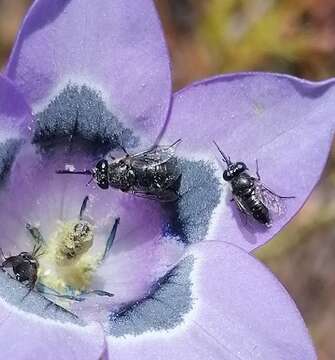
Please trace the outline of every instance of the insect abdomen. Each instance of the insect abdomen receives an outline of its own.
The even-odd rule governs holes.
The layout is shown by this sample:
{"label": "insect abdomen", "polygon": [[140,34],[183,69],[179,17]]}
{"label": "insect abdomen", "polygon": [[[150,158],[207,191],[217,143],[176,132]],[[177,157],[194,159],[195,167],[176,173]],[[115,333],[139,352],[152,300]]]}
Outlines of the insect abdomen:
{"label": "insect abdomen", "polygon": [[268,209],[261,201],[257,196],[254,181],[252,177],[247,174],[243,174],[236,178],[232,183],[233,194],[239,198],[246,212],[259,222],[265,225],[270,225],[271,221],[269,211]]}
{"label": "insect abdomen", "polygon": [[269,225],[271,221],[270,220],[270,216],[268,208],[258,199],[255,193],[255,191],[253,191],[250,197],[246,198],[245,201],[246,206],[254,218],[256,220],[261,223],[265,225]]}

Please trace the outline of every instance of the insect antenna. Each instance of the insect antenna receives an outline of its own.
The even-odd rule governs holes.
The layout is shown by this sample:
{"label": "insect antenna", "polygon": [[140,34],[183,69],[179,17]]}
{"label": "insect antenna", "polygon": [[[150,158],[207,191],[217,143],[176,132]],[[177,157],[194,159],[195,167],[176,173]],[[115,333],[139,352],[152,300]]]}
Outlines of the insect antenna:
{"label": "insect antenna", "polygon": [[87,186],[89,186],[92,182],[94,179],[93,175],[86,185]]}
{"label": "insect antenna", "polygon": [[231,165],[232,163],[230,157],[225,155],[225,154],[216,142],[213,139],[213,142],[217,148],[221,155],[224,161],[227,165]]}
{"label": "insect antenna", "polygon": [[67,174],[84,175],[89,175],[93,176],[93,171],[91,170],[86,169],[86,170],[79,171],[63,170],[58,170],[57,169],[56,174]]}
{"label": "insect antenna", "polygon": [[182,141],[182,139],[181,138],[177,140],[168,147],[171,148],[176,146],[180,144],[179,143],[183,142]]}

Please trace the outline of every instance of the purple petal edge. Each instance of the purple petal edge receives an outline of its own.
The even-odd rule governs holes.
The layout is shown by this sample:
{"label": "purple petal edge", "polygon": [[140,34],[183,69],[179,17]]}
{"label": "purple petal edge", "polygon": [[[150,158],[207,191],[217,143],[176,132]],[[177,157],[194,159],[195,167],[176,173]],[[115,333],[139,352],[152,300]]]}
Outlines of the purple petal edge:
{"label": "purple petal edge", "polygon": [[206,241],[191,246],[184,257],[192,256],[196,261],[191,275],[193,299],[193,309],[185,317],[183,323],[173,330],[169,331],[148,332],[139,336],[128,336],[124,338],[107,337],[110,352],[117,358],[131,359],[140,354],[142,360],[157,358],[164,360],[172,359],[213,360],[271,359],[310,360],[316,359],[315,352],[305,325],[294,303],[278,280],[257,260],[238,247],[219,241]]}
{"label": "purple petal edge", "polygon": [[0,335],[1,357],[5,359],[10,359],[25,360],[29,358],[51,360],[56,358],[59,360],[66,360],[70,359],[79,360],[99,360],[103,354],[106,354],[106,346],[104,334],[102,329],[98,324],[94,323],[84,326],[80,326],[68,323],[62,323],[50,320],[43,319],[35,315],[25,313],[6,303],[0,299]]}
{"label": "purple petal edge", "polygon": [[0,73],[0,127],[1,141],[5,141],[11,139],[17,139],[23,136],[28,136],[30,127],[32,126],[32,120],[31,109],[20,92],[12,81]]}
{"label": "purple petal edge", "polygon": [[50,101],[67,83],[89,86],[101,92],[113,114],[118,116],[127,127],[138,130],[146,142],[151,145],[160,132],[165,123],[170,106],[172,91],[169,57],[163,34],[162,28],[152,1],[134,1],[130,4],[120,0],[110,2],[102,0],[92,1],[83,1],[37,0],[33,4],[25,18],[6,69],[6,75],[15,81],[33,108],[35,112]]}
{"label": "purple petal edge", "polygon": [[[215,210],[206,239],[216,239],[225,236],[225,240],[233,243],[249,251],[253,250],[270,240],[299,211],[318,182],[322,171],[326,163],[332,142],[335,126],[332,106],[335,95],[334,79],[317,83],[298,79],[291,76],[267,73],[239,73],[216,77],[193,84],[175,94],[170,118],[163,140],[166,144],[182,137],[183,141],[179,148],[181,156],[197,160],[203,158],[212,162],[224,186],[220,204]],[[271,189],[280,195],[292,195],[297,197],[284,202],[287,208],[285,217],[275,218],[271,229],[266,229],[259,226],[244,226],[239,213],[230,201],[230,189],[222,178],[224,166],[219,154],[213,144],[214,139],[233,161],[244,161],[250,169],[250,174],[255,176],[255,160],[258,159],[262,181]]]}

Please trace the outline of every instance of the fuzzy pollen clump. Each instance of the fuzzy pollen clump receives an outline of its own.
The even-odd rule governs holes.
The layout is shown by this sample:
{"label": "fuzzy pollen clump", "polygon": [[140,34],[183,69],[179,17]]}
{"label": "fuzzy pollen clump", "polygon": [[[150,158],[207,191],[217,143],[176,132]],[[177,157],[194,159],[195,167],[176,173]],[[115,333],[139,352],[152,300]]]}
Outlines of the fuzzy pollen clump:
{"label": "fuzzy pollen clump", "polygon": [[78,259],[90,249],[93,244],[93,232],[91,224],[85,221],[75,222],[61,223],[58,231],[57,232],[55,241],[56,243],[56,261],[58,265],[69,265],[78,261]]}
{"label": "fuzzy pollen clump", "polygon": [[69,289],[80,292],[88,289],[92,280],[92,276],[100,262],[101,257],[93,256],[87,252],[93,246],[94,232],[94,227],[86,221],[81,220],[77,221],[59,222],[56,231],[47,242],[44,250],[45,254],[41,257],[38,275],[39,281],[48,287],[61,293],[67,292]]}

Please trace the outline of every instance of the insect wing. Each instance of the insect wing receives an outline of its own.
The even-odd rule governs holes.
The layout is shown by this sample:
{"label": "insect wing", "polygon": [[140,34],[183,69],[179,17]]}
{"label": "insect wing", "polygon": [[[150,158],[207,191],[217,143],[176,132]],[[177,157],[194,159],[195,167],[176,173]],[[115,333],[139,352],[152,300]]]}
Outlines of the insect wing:
{"label": "insect wing", "polygon": [[135,196],[151,200],[157,200],[161,202],[174,202],[179,199],[178,198],[178,194],[174,191],[175,190],[169,189],[162,192],[152,193],[136,191],[132,192]]}
{"label": "insect wing", "polygon": [[239,211],[244,214],[248,215],[252,215],[252,213],[244,206],[243,201],[239,196],[233,195],[233,199]]}
{"label": "insect wing", "polygon": [[260,201],[271,211],[276,214],[280,216],[286,213],[286,207],[284,203],[282,198],[274,193],[258,180],[256,180],[255,185],[256,194]]}
{"label": "insect wing", "polygon": [[168,146],[156,146],[149,150],[141,153],[135,154],[130,156],[132,166],[136,168],[151,167],[158,166],[164,164],[174,157],[177,145],[182,141],[180,139],[173,144]]}

